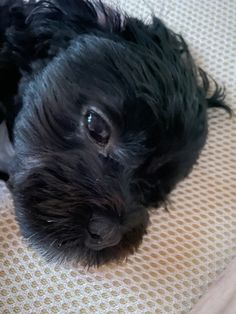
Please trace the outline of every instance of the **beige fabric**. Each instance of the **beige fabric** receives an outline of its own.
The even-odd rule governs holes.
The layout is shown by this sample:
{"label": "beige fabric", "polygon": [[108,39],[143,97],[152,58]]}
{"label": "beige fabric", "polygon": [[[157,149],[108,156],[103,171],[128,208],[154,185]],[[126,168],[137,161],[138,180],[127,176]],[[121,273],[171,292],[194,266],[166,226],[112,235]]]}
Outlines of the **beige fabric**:
{"label": "beige fabric", "polygon": [[[210,132],[207,145],[198,163],[188,179],[181,183],[171,196],[172,205],[169,213],[161,209],[153,213],[149,230],[138,253],[129,257],[127,262],[121,265],[109,265],[97,270],[92,269],[88,271],[79,266],[72,269],[65,266],[48,265],[34,252],[23,244],[14,219],[10,197],[4,185],[0,184],[0,313],[42,313],[76,313],[178,313],[189,313],[191,308],[206,291],[211,283],[236,254],[236,210],[235,206],[236,176],[235,162],[236,142],[236,131],[235,120],[229,120],[227,114],[219,110],[212,110],[210,114]],[[181,32],[188,41],[198,62],[220,82],[227,86],[227,101],[236,108],[236,0],[200,0],[145,1],[123,0],[117,4],[132,14],[147,19],[152,9],[177,31]]]}

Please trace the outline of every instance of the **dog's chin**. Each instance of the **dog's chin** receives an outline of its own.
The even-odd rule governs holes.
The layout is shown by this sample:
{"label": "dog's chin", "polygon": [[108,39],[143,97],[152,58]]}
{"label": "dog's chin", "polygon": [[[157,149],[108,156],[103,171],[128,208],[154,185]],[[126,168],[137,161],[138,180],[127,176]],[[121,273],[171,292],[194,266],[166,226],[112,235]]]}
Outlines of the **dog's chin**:
{"label": "dog's chin", "polygon": [[[125,234],[117,245],[101,249],[101,250],[94,249],[94,250],[87,247],[85,242],[81,239],[75,240],[70,240],[67,235],[61,235],[62,240],[55,238],[49,234],[47,238],[39,233],[30,233],[25,230],[25,226],[22,227],[22,232],[26,242],[44,258],[46,262],[59,264],[72,265],[79,265],[90,268],[91,267],[99,267],[103,265],[113,263],[119,264],[126,260],[128,256],[134,254],[138,249],[146,232],[146,223],[143,223]],[[26,227],[29,231],[30,226]]]}

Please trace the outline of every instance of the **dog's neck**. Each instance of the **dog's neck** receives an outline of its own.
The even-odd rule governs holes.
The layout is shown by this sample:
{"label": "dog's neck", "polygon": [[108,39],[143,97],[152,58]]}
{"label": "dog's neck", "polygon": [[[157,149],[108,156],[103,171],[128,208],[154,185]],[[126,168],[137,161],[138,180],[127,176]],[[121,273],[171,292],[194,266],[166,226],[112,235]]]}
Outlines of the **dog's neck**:
{"label": "dog's neck", "polygon": [[10,141],[7,128],[5,121],[3,121],[0,125],[0,172],[6,173],[8,174],[10,166],[15,154],[13,146],[11,142]]}

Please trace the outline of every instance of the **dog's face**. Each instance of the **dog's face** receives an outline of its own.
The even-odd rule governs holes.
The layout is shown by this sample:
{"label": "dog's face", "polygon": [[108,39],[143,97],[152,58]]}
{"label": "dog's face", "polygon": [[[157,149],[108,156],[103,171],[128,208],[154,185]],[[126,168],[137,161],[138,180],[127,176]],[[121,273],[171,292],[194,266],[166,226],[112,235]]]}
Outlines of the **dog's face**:
{"label": "dog's face", "polygon": [[[56,258],[60,260],[74,258],[88,265],[98,264],[122,258],[137,248],[145,232],[148,221],[147,205],[154,201],[161,202],[179,177],[184,175],[194,157],[185,154],[188,137],[183,129],[183,119],[175,113],[168,109],[169,94],[165,95],[160,89],[165,88],[174,93],[173,98],[182,96],[172,90],[168,80],[161,86],[161,80],[155,84],[152,60],[143,60],[143,50],[135,51],[132,47],[107,39],[101,39],[94,36],[86,36],[73,43],[69,49],[62,53],[34,78],[24,85],[23,108],[18,117],[15,130],[15,143],[17,159],[15,172],[12,178],[18,218],[24,235],[50,259]],[[185,155],[187,167],[182,167],[178,161]]]}
{"label": "dog's face", "polygon": [[137,248],[140,243],[148,225],[148,206],[159,205],[177,182],[189,172],[205,140],[206,129],[204,96],[198,87],[191,59],[181,43],[165,29],[165,42],[159,37],[146,33],[147,37],[142,44],[127,39],[129,34],[128,30],[119,37],[88,35],[82,35],[40,71],[22,84],[21,89],[23,107],[16,120],[15,135],[16,160],[11,176],[11,183],[14,196],[17,217],[24,235],[49,259],[56,260],[74,259],[88,265],[99,265],[109,261],[122,259]]}

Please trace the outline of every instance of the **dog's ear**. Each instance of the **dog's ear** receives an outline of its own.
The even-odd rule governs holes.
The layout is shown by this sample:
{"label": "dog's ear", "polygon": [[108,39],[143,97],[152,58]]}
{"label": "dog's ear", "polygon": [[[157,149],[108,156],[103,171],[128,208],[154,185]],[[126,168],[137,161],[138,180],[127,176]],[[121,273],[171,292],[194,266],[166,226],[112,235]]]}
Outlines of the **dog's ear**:
{"label": "dog's ear", "polygon": [[211,79],[204,71],[196,66],[186,43],[181,35],[176,34],[165,26],[163,22],[157,18],[153,18],[152,22],[148,26],[138,19],[126,17],[120,35],[130,44],[136,46],[136,52],[141,51],[143,60],[147,68],[147,71],[153,79],[148,81],[152,87],[153,95],[157,94],[155,101],[157,112],[157,129],[156,134],[158,150],[153,155],[142,167],[140,177],[145,179],[141,189],[144,196],[144,203],[149,204],[155,204],[156,200],[163,201],[179,180],[183,179],[190,171],[198,156],[205,141],[207,132],[206,111],[207,107],[216,107],[225,109],[230,113],[230,109],[224,102],[224,91],[220,89],[216,83],[212,94],[209,95]]}
{"label": "dog's ear", "polygon": [[[121,15],[107,6],[103,5],[100,1],[74,0],[45,0],[25,2],[21,0],[10,0],[0,3],[0,84],[3,80],[3,89],[8,91],[10,86],[14,89],[16,89],[22,71],[30,72],[32,62],[40,60],[40,64],[33,64],[38,67],[52,58],[62,49],[66,49],[71,41],[80,34],[97,34],[119,32],[122,23]],[[8,81],[8,77],[15,78],[16,83]],[[15,90],[9,90],[9,94],[14,94]],[[7,84],[4,83],[7,77]]]}

